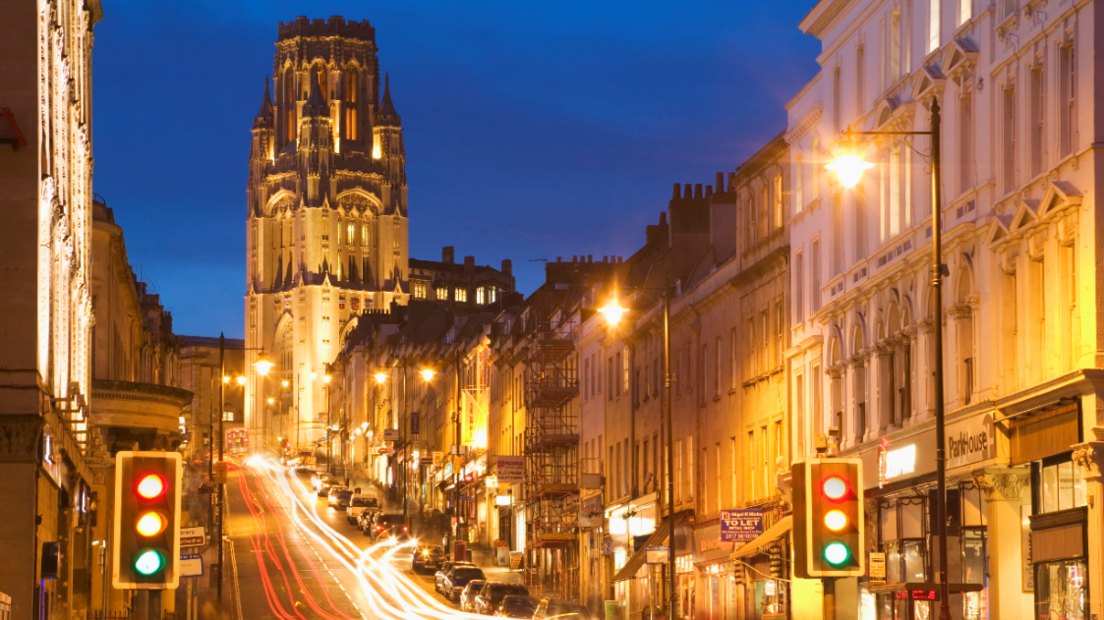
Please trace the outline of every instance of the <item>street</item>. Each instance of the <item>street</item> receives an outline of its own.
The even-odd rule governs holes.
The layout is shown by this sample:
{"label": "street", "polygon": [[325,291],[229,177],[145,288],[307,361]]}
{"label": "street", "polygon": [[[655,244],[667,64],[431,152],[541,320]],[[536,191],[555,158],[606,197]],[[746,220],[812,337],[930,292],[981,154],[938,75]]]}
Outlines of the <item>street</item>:
{"label": "street", "polygon": [[231,466],[227,486],[229,539],[226,551],[228,570],[236,566],[237,588],[227,585],[225,592],[228,608],[251,620],[309,618],[352,620],[359,617],[412,620],[416,618],[479,617],[464,613],[433,591],[433,574],[413,574],[409,569],[410,550],[414,543],[394,545],[388,541],[374,544],[346,521],[344,512],[332,509],[310,489],[305,472],[295,473],[272,462],[255,458],[237,467]]}

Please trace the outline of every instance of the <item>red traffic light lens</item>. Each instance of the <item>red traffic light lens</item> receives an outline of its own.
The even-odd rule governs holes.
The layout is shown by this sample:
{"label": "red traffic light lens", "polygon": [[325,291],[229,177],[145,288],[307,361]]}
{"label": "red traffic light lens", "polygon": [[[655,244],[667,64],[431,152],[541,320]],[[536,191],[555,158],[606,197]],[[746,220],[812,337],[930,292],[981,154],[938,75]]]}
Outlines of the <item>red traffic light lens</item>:
{"label": "red traffic light lens", "polygon": [[838,501],[844,498],[848,492],[848,486],[846,481],[840,476],[832,476],[822,481],[821,489],[824,496],[833,501]]}
{"label": "red traffic light lens", "polygon": [[149,500],[158,498],[165,493],[166,487],[164,479],[155,473],[142,476],[136,487],[138,495],[145,499]]}

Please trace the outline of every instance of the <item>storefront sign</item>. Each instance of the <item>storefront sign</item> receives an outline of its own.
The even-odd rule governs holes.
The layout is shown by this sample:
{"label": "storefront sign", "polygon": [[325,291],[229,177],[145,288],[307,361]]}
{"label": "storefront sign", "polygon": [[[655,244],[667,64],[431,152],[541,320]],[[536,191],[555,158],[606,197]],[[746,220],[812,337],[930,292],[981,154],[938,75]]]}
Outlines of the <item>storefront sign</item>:
{"label": "storefront sign", "polygon": [[420,413],[415,411],[410,413],[410,433],[416,435],[420,434]]}
{"label": "storefront sign", "polygon": [[695,563],[711,562],[729,557],[733,547],[733,542],[726,542],[721,539],[721,524],[716,524],[693,530],[694,541],[693,554]]}
{"label": "storefront sign", "polygon": [[870,582],[875,583],[884,583],[886,579],[886,557],[884,552],[870,552],[868,563],[868,574]]}
{"label": "storefront sign", "polygon": [[992,450],[995,445],[993,434],[994,430],[993,417],[991,412],[980,416],[972,416],[946,426],[946,443],[947,467],[952,468],[988,460],[992,457]]}
{"label": "storefront sign", "polygon": [[881,477],[883,482],[915,473],[916,469],[916,447],[914,443],[896,448],[883,448],[881,459]]}
{"label": "storefront sign", "polygon": [[384,441],[398,441],[401,439],[401,435],[399,429],[389,428],[384,430]]}
{"label": "storefront sign", "polygon": [[499,484],[519,484],[524,482],[524,456],[511,456],[501,455],[497,457],[497,476]]}
{"label": "storefront sign", "polygon": [[580,509],[578,519],[578,524],[580,528],[597,528],[602,526],[604,517],[602,499],[602,493],[583,499],[580,505]]}
{"label": "storefront sign", "polygon": [[646,564],[667,564],[669,561],[669,547],[665,546],[650,546],[645,548],[645,558]]}
{"label": "storefront sign", "polygon": [[720,522],[720,542],[749,542],[763,533],[763,519],[762,510],[756,509],[746,509],[742,510],[722,510]]}
{"label": "storefront sign", "polygon": [[434,468],[439,467],[444,457],[444,453],[441,451],[432,451],[432,464]]}

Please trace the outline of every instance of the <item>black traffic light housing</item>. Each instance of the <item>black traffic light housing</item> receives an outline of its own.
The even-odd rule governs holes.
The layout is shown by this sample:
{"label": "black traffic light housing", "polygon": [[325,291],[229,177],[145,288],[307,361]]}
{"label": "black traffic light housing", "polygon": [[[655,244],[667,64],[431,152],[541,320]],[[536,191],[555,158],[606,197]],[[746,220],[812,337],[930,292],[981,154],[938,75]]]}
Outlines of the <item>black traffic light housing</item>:
{"label": "black traffic light housing", "polygon": [[118,589],[160,590],[177,588],[179,581],[179,543],[182,478],[181,454],[173,452],[141,452],[121,451],[116,454],[116,475],[114,517],[114,542],[112,566],[112,585]]}
{"label": "black traffic light housing", "polygon": [[795,463],[792,468],[794,508],[794,533],[795,575],[804,578],[847,577],[862,576],[865,571],[865,555],[862,465],[859,459],[817,458]]}

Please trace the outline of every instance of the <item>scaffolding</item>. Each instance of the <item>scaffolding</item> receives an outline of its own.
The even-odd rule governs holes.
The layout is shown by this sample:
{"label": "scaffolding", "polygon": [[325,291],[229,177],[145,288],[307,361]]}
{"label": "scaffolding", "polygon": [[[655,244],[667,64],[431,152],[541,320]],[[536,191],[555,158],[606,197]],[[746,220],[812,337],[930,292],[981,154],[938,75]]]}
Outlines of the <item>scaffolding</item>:
{"label": "scaffolding", "polygon": [[539,313],[540,307],[532,307],[537,321],[529,343],[525,400],[528,417],[525,434],[526,547],[526,581],[533,595],[575,600],[579,598],[577,515],[580,480],[580,464],[578,456],[579,428],[578,409],[571,404],[578,394],[577,366],[574,360],[574,342],[576,327],[574,320],[563,318],[559,312]]}

